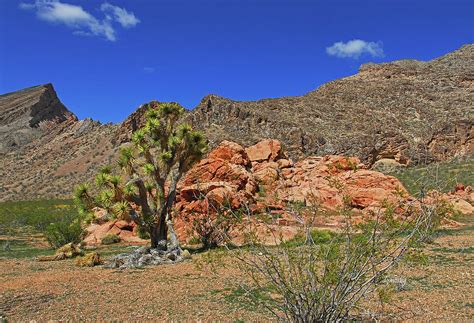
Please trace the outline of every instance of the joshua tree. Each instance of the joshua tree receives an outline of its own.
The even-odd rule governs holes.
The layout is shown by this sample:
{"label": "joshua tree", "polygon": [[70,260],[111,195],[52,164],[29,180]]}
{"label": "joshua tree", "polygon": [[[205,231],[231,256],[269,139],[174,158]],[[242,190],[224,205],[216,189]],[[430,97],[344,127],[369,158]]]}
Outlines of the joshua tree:
{"label": "joshua tree", "polygon": [[102,168],[96,178],[96,184],[100,192],[96,197],[92,196],[87,185],[83,184],[77,189],[75,198],[79,201],[83,210],[90,210],[95,207],[103,208],[118,218],[132,218],[142,230],[146,230],[150,234],[152,248],[166,249],[168,230],[170,234],[170,242],[173,247],[179,246],[173,229],[171,213],[176,194],[177,184],[182,175],[196,162],[201,159],[206,149],[206,143],[202,134],[187,124],[178,124],[178,120],[184,114],[184,108],[177,103],[160,103],[153,101],[148,104],[145,126],[132,133],[133,146],[122,148],[118,164],[123,176],[113,174],[111,166]]}

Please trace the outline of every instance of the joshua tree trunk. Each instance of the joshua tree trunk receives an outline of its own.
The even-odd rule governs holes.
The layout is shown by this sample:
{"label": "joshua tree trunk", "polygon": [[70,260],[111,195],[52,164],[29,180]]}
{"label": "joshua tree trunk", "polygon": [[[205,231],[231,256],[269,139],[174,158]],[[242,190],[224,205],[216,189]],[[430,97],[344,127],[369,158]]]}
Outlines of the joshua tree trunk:
{"label": "joshua tree trunk", "polygon": [[166,218],[162,216],[160,216],[160,218],[158,222],[153,225],[150,231],[151,245],[152,248],[166,248],[167,236],[167,231],[168,233],[167,227]]}
{"label": "joshua tree trunk", "polygon": [[171,249],[176,249],[180,248],[178,239],[177,238],[172,224],[171,207],[176,197],[176,193],[177,183],[182,175],[182,171],[175,171],[172,177],[172,180],[169,188],[169,192],[163,208],[160,214],[159,220],[153,227],[150,234],[151,238],[151,247],[154,248],[166,246],[167,241],[168,229],[170,234]]}

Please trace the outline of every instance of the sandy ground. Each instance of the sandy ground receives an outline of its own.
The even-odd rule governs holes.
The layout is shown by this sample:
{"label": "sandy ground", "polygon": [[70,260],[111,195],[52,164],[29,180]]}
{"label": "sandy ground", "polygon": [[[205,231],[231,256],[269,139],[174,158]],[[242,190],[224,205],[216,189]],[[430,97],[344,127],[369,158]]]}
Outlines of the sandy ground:
{"label": "sandy ground", "polygon": [[[180,264],[151,267],[139,270],[115,271],[99,267],[89,268],[78,268],[72,260],[44,263],[31,260],[0,259],[0,316],[9,320],[101,320],[213,320],[240,321],[271,320],[271,316],[262,309],[258,309],[240,298],[232,287],[242,274],[232,265],[213,272],[211,268],[199,266],[207,255],[197,254],[190,260]],[[387,319],[440,320],[454,320],[469,321],[474,320],[474,232],[472,228],[457,230],[442,236],[426,248],[428,264],[403,264],[391,275],[406,281],[402,289],[392,295],[392,305],[385,306],[383,317]],[[228,261],[232,262],[231,256],[227,254]],[[370,304],[367,308],[376,308]]]}

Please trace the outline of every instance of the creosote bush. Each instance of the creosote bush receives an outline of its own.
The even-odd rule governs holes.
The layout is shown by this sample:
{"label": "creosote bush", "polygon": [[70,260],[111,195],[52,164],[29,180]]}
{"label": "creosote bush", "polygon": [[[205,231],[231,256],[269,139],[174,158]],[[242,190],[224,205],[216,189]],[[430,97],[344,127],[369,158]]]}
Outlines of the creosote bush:
{"label": "creosote bush", "polygon": [[57,221],[48,225],[43,232],[46,239],[51,246],[58,248],[66,244],[71,243],[75,244],[81,242],[85,234],[82,224],[83,224],[82,216],[72,213],[67,213],[64,217]]}
{"label": "creosote bush", "polygon": [[310,238],[301,235],[292,241],[271,247],[263,244],[256,233],[249,232],[248,248],[235,252],[239,265],[246,278],[239,283],[239,288],[245,289],[247,296],[255,303],[264,307],[281,320],[295,322],[324,322],[371,318],[361,315],[364,311],[361,302],[373,298],[382,303],[389,301],[393,286],[386,284],[388,275],[393,268],[406,256],[410,257],[418,251],[420,246],[439,224],[437,220],[443,210],[434,208],[429,213],[422,208],[415,208],[403,202],[397,205],[385,204],[383,209],[372,212],[370,219],[356,226],[352,220],[353,212],[349,202],[337,212],[345,219],[343,228],[337,233],[322,231],[306,231]]}

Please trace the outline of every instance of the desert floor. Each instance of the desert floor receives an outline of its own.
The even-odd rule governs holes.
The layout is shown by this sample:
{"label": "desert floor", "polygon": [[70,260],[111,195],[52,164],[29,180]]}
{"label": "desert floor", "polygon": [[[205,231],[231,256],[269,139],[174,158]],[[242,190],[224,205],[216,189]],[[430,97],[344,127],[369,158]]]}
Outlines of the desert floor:
{"label": "desert floor", "polygon": [[[32,258],[22,256],[20,251],[0,252],[0,318],[14,321],[21,320],[138,320],[184,320],[189,319],[239,321],[269,320],[273,317],[262,308],[257,307],[250,302],[236,284],[241,276],[230,251],[217,250],[194,254],[192,259],[175,265],[166,265],[137,270],[118,271],[99,267],[89,268],[76,267],[73,260],[50,262],[37,262]],[[390,276],[403,282],[401,288],[392,295],[390,304],[383,307],[370,304],[366,307],[378,311],[384,319],[447,320],[474,320],[474,218],[463,218],[464,227],[441,231],[434,243],[427,245],[424,252],[427,256],[427,262],[403,263]],[[115,245],[99,249],[104,258],[134,247]],[[209,266],[207,261],[215,254],[228,266]]]}

